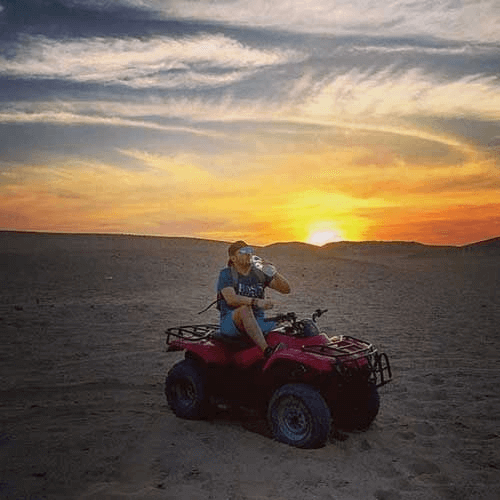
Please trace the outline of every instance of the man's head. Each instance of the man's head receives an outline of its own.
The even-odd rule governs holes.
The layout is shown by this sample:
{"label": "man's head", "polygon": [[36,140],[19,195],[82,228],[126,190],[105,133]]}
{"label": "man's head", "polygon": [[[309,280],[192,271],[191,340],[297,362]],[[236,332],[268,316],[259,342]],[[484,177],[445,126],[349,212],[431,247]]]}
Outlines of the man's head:
{"label": "man's head", "polygon": [[228,250],[229,260],[228,265],[230,266],[234,265],[234,261],[243,258],[249,261],[250,257],[244,257],[245,256],[250,256],[253,254],[253,250],[244,240],[239,240],[229,246]]}

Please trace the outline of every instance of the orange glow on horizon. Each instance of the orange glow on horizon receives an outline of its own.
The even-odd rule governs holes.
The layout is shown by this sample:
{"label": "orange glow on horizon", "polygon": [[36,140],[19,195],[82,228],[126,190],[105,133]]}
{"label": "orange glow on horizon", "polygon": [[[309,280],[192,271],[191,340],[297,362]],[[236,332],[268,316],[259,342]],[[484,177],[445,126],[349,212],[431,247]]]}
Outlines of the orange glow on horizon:
{"label": "orange glow on horizon", "polygon": [[336,242],[341,241],[344,239],[341,232],[337,228],[335,224],[331,222],[322,222],[313,224],[309,228],[309,234],[306,240],[307,243],[319,246],[332,242]]}
{"label": "orange glow on horizon", "polygon": [[436,163],[415,166],[407,164],[389,150],[372,149],[366,147],[303,151],[281,157],[279,163],[273,155],[253,158],[251,163],[229,177],[215,173],[208,167],[212,164],[240,164],[233,157],[192,158],[182,157],[176,158],[136,151],[122,151],[137,164],[138,168],[128,170],[115,165],[70,161],[53,165],[21,166],[0,180],[0,228],[15,230],[143,234],[165,236],[187,236],[225,241],[245,239],[259,246],[284,241],[299,241],[320,245],[333,241],[392,240],[416,241],[429,244],[460,245],[500,236],[500,203],[490,203],[500,191],[500,182],[495,161],[475,152],[457,164]]}

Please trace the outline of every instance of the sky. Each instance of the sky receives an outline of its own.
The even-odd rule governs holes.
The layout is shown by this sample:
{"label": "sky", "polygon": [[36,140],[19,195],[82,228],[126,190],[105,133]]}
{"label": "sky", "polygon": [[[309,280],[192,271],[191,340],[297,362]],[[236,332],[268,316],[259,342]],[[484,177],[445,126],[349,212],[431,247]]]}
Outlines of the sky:
{"label": "sky", "polygon": [[0,229],[82,233],[117,233],[193,237],[226,241],[242,239],[257,245],[298,240],[319,245],[332,241],[400,240],[436,245],[460,245],[500,236],[500,2],[491,0],[177,0],[0,0]]}

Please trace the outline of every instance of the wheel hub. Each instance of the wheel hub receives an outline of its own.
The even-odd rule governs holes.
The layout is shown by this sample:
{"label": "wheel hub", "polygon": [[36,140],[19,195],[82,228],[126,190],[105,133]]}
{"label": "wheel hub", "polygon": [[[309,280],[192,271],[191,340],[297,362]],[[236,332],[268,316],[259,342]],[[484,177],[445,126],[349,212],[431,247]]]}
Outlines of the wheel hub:
{"label": "wheel hub", "polygon": [[310,432],[310,417],[306,407],[305,407],[301,401],[293,397],[282,398],[278,412],[278,418],[284,433],[287,434],[289,438],[295,439],[299,439],[306,435]]}
{"label": "wheel hub", "polygon": [[195,388],[191,382],[187,380],[180,380],[176,385],[175,383],[174,389],[177,399],[183,404],[187,406],[192,404],[195,399],[196,395]]}

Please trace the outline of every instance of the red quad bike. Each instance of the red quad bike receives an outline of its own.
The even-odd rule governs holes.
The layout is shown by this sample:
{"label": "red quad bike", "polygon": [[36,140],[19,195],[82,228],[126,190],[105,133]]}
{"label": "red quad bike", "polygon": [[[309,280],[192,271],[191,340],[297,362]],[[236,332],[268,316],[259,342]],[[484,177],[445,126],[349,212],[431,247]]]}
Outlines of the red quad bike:
{"label": "red quad bike", "polygon": [[276,351],[266,360],[260,348],[250,341],[230,340],[221,336],[217,325],[195,325],[170,328],[166,330],[168,351],[185,351],[185,359],[172,366],[166,379],[165,391],[168,404],[178,417],[189,419],[201,419],[209,417],[217,404],[223,403],[236,404],[243,407],[260,409],[267,417],[271,432],[276,440],[296,447],[309,448],[321,447],[327,442],[333,422],[335,428],[347,430],[362,430],[368,428],[378,413],[379,403],[378,387],[388,383],[392,377],[389,361],[386,353],[379,353],[370,343],[348,336],[329,337],[318,329],[315,320],[327,310],[317,309],[310,319],[299,320],[294,312],[279,315],[268,319],[279,323],[267,336],[267,343],[272,346],[281,342],[287,345],[286,349]]}

